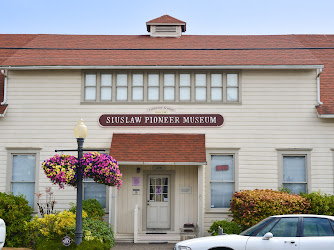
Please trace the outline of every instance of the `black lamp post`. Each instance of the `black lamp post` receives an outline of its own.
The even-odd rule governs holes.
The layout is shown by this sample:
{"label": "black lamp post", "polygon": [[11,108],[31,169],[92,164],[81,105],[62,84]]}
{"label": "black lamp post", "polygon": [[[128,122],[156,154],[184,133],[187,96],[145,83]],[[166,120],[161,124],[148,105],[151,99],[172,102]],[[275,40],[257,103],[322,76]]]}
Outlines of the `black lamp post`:
{"label": "black lamp post", "polygon": [[87,135],[88,130],[86,125],[84,124],[82,119],[80,119],[74,129],[74,134],[77,139],[78,149],[78,164],[79,162],[77,169],[77,199],[76,220],[75,241],[76,245],[80,245],[82,241],[82,235],[83,237],[82,228],[82,195],[83,191],[82,186],[82,171],[80,163],[80,161],[83,155],[83,148],[84,140]]}

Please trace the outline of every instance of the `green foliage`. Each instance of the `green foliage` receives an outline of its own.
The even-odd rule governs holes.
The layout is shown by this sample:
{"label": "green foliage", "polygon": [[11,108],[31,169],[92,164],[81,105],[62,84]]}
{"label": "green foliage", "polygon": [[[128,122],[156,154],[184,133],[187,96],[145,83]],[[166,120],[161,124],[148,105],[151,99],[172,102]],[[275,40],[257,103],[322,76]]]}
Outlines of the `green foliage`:
{"label": "green foliage", "polygon": [[21,247],[26,245],[27,240],[24,234],[24,230],[25,224],[24,222],[28,222],[32,218],[31,214],[34,210],[28,204],[28,202],[22,195],[16,196],[12,194],[0,193],[0,217],[5,221],[6,225],[6,241],[5,243],[7,247]]}
{"label": "green foliage", "polygon": [[103,242],[109,242],[110,246],[109,247],[113,246],[114,242],[114,238],[112,229],[110,225],[104,221],[98,220],[88,217],[83,220],[83,226],[84,238],[86,241],[97,240]]}
{"label": "green foliage", "polygon": [[[102,218],[105,214],[104,209],[103,209],[101,204],[95,199],[89,199],[87,200],[82,202],[83,210],[87,212],[89,218],[90,217],[96,219],[101,219],[102,221]],[[76,207],[75,205],[71,205],[73,206],[68,210],[74,213],[76,213]]]}
{"label": "green foliage", "polygon": [[313,192],[309,194],[301,194],[301,196],[307,200],[310,204],[309,213],[311,214],[324,215],[328,215],[333,216],[334,214],[334,196],[332,195],[327,194],[323,194],[322,195],[320,191],[316,192]]}
{"label": "green foliage", "polygon": [[230,234],[240,234],[241,232],[240,226],[236,223],[231,221],[225,220],[219,221],[217,220],[213,222],[213,223],[208,231],[212,236],[218,235],[218,226],[219,226],[223,229],[223,233]]}
{"label": "green foliage", "polygon": [[233,196],[230,209],[232,213],[233,217],[233,221],[240,225],[243,230],[252,226],[268,216],[284,214],[296,214],[307,213],[310,206],[310,203],[304,198],[298,195],[290,194],[283,192],[271,190],[257,190],[245,190],[240,192],[236,192]]}

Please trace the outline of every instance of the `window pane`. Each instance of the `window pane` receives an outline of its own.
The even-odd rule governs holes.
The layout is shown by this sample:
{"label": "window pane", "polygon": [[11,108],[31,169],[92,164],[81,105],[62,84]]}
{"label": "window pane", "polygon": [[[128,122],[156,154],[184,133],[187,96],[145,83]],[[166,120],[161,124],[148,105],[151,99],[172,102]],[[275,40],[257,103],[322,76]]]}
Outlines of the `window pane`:
{"label": "window pane", "polygon": [[227,86],[230,87],[238,87],[238,74],[227,74]]}
{"label": "window pane", "polygon": [[117,100],[122,101],[126,101],[127,99],[127,87],[118,87],[117,90]]}
{"label": "window pane", "polygon": [[174,74],[164,74],[164,86],[174,86],[175,84],[175,79]]}
{"label": "window pane", "polygon": [[329,219],[321,218],[304,218],[303,221],[304,222],[303,235],[305,237],[330,236],[334,236],[332,227],[331,226],[328,220]]}
{"label": "window pane", "polygon": [[96,86],[96,75],[94,74],[86,74],[86,77],[85,86]]}
{"label": "window pane", "polygon": [[96,98],[96,88],[94,87],[86,87],[85,90],[85,100],[95,100]]}
{"label": "window pane", "polygon": [[238,101],[238,88],[227,88],[227,101]]}
{"label": "window pane", "polygon": [[101,74],[101,86],[112,86],[112,75],[110,74]]}
{"label": "window pane", "polygon": [[180,74],[180,86],[190,86],[190,74]]}
{"label": "window pane", "polygon": [[274,227],[271,231],[274,237],[296,237],[297,233],[298,222],[298,218],[282,218]]}
{"label": "window pane", "polygon": [[34,201],[35,183],[33,182],[31,183],[12,183],[12,193],[15,195],[23,194],[26,198],[28,200],[28,204],[32,207],[34,206]]}
{"label": "window pane", "polygon": [[232,199],[232,196],[234,192],[234,183],[211,183],[211,208],[228,208],[230,207],[230,203]]}
{"label": "window pane", "polygon": [[127,86],[127,74],[117,74],[117,86]]}
{"label": "window pane", "polygon": [[233,168],[234,166],[233,159],[233,155],[212,155],[211,158],[211,180],[230,181],[234,181],[234,172]]}
{"label": "window pane", "polygon": [[133,86],[143,86],[143,74],[133,74]]}
{"label": "window pane", "polygon": [[149,74],[148,77],[148,85],[151,86],[159,86],[159,75],[157,74]]}
{"label": "window pane", "polygon": [[159,87],[149,87],[148,90],[148,100],[152,101],[156,101],[159,100]]}
{"label": "window pane", "polygon": [[271,228],[276,224],[278,219],[274,219],[271,221],[263,228],[255,235],[258,236],[262,236],[262,237],[268,232],[270,232]]}
{"label": "window pane", "polygon": [[224,100],[222,98],[222,88],[211,88],[211,100],[214,101],[220,101]]}
{"label": "window pane", "polygon": [[180,100],[183,101],[190,101],[190,87],[181,87],[180,90]]}
{"label": "window pane", "polygon": [[283,182],[306,182],[306,175],[305,156],[283,156]]}
{"label": "window pane", "polygon": [[195,85],[198,86],[206,86],[206,74],[196,74],[195,77]]}
{"label": "window pane", "polygon": [[206,101],[206,88],[196,88],[196,101]]}
{"label": "window pane", "polygon": [[211,86],[214,87],[222,87],[222,75],[220,74],[212,74],[211,77]]}
{"label": "window pane", "polygon": [[164,90],[164,100],[168,100],[169,101],[174,100],[175,91],[173,90],[176,88],[172,87],[165,87]]}
{"label": "window pane", "polygon": [[106,100],[111,100],[112,88],[110,87],[101,87],[101,100],[105,101]]}
{"label": "window pane", "polygon": [[35,179],[35,166],[36,164],[35,159],[35,155],[13,155],[13,159],[12,180],[15,181],[34,181]]}
{"label": "window pane", "polygon": [[106,187],[105,185],[93,182],[85,182],[84,185],[84,200],[93,199],[95,199],[99,201],[103,208],[106,208]]}
{"label": "window pane", "polygon": [[143,100],[143,87],[133,87],[133,100]]}
{"label": "window pane", "polygon": [[287,189],[291,190],[292,193],[299,194],[300,192],[305,193],[306,193],[307,189],[306,191],[306,184],[294,184],[288,183],[290,184],[284,183],[283,186],[283,188],[287,188]]}

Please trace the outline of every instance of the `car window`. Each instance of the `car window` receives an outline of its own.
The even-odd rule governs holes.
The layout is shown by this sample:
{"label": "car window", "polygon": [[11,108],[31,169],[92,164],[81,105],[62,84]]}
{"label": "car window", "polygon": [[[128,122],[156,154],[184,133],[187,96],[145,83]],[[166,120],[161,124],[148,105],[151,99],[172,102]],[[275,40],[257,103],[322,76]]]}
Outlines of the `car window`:
{"label": "car window", "polygon": [[303,236],[305,237],[309,237],[328,236],[334,236],[333,230],[328,219],[324,218],[304,218],[303,221],[303,226],[304,224],[303,231]]}
{"label": "car window", "polygon": [[255,236],[264,236],[267,232],[271,232],[270,231],[273,227],[278,221],[278,219],[274,219],[276,220],[273,220],[266,224]]}
{"label": "car window", "polygon": [[270,232],[272,233],[274,237],[296,237],[297,233],[298,223],[298,218],[282,218],[271,230]]}
{"label": "car window", "polygon": [[256,224],[251,227],[240,233],[240,235],[249,236],[254,232],[258,230],[260,228],[270,220],[274,219],[271,217],[269,217],[265,219]]}

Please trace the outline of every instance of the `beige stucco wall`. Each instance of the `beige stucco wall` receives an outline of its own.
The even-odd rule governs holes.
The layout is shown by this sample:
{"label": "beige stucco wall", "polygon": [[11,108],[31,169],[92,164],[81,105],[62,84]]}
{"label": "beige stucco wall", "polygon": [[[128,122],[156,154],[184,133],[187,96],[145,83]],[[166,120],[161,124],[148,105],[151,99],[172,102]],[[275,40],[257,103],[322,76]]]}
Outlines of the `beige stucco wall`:
{"label": "beige stucco wall", "polygon": [[[278,181],[278,149],[287,148],[311,148],[311,191],[320,189],[324,192],[334,194],[333,156],[334,140],[333,119],[317,119],[316,109],[316,70],[242,70],[242,104],[203,104],[183,105],[179,104],[157,105],[123,105],[81,104],[81,71],[9,71],[7,97],[9,106],[5,117],[0,119],[0,191],[6,191],[6,185],[8,148],[40,148],[40,162],[55,154],[54,149],[76,149],[76,141],[73,134],[73,128],[79,118],[83,118],[89,130],[85,143],[86,148],[109,148],[113,132],[132,133],[136,132],[145,133],[206,133],[206,148],[233,149],[238,148],[238,178],[239,184],[236,189],[272,188],[277,189],[280,185]],[[148,113],[153,106],[168,106],[175,109],[175,113],[221,113],[225,120],[224,126],[217,128],[103,128],[98,125],[99,115],[108,113],[131,114]],[[66,188],[55,192],[57,202],[56,209],[67,209],[69,202],[75,202],[76,193],[73,188]],[[223,213],[205,213],[203,217],[206,231],[213,220],[227,216]],[[40,170],[38,178],[40,192],[51,184]],[[204,183],[204,196],[210,188]],[[127,232],[132,229],[123,229]]]}

